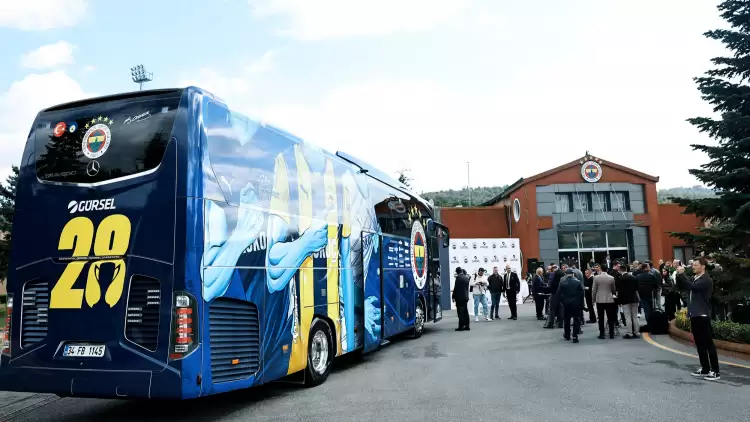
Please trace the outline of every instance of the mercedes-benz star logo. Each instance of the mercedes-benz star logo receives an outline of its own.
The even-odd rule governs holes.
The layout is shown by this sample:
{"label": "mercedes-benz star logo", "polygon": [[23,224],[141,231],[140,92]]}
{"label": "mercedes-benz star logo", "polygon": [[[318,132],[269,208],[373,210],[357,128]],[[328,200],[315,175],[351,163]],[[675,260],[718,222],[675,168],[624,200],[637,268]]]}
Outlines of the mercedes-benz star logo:
{"label": "mercedes-benz star logo", "polygon": [[87,166],[87,174],[90,176],[95,176],[99,173],[100,169],[100,165],[97,160],[92,160]]}

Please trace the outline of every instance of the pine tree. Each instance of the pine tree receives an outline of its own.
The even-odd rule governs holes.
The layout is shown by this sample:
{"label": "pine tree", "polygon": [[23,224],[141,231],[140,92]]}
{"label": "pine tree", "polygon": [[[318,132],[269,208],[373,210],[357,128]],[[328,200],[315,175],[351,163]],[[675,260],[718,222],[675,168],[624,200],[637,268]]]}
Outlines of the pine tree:
{"label": "pine tree", "polygon": [[19,167],[12,165],[12,173],[8,177],[5,183],[0,185],[0,232],[4,236],[0,242],[0,280],[6,280],[10,256],[11,236],[11,232],[14,215],[16,194],[16,190],[19,174]]}
{"label": "pine tree", "polygon": [[715,298],[726,301],[743,300],[750,296],[750,194],[750,86],[747,82],[750,78],[750,0],[726,0],[718,6],[721,16],[730,24],[731,28],[710,31],[703,34],[708,38],[720,41],[733,53],[728,57],[718,57],[711,60],[715,67],[702,76],[694,79],[704,100],[711,104],[717,117],[702,117],[687,119],[690,123],[716,141],[717,145],[690,145],[695,150],[704,152],[710,160],[698,169],[691,169],[690,173],[718,194],[714,197],[698,199],[673,199],[677,203],[686,207],[686,213],[697,215],[709,223],[709,227],[701,228],[699,234],[679,233],[672,234],[696,245],[704,252],[713,256],[721,271],[714,272]]}

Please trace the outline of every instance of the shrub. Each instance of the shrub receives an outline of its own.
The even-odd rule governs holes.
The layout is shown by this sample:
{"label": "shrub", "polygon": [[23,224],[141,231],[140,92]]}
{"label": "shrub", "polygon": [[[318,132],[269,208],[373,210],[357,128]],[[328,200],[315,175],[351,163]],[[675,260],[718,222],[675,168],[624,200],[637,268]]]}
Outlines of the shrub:
{"label": "shrub", "polygon": [[[715,340],[722,340],[737,343],[750,344],[750,325],[746,324],[742,324],[730,321],[712,321]],[[683,309],[676,313],[676,318],[675,320],[677,328],[690,332],[690,320],[687,316],[687,309]]]}

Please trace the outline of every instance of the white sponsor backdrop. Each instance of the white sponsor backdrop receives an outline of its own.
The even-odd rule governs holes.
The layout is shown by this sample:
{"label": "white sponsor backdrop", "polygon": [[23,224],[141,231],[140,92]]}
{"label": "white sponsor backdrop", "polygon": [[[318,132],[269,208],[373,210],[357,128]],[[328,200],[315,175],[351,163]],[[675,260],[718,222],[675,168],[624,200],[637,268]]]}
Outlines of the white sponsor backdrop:
{"label": "white sponsor backdrop", "polygon": [[[488,277],[492,272],[492,268],[497,266],[500,273],[504,272],[506,264],[510,264],[512,270],[518,274],[521,282],[521,293],[517,297],[517,303],[521,304],[524,297],[528,296],[528,286],[522,274],[521,256],[519,238],[480,238],[458,239],[451,238],[449,249],[450,269],[451,273],[450,286],[452,294],[455,281],[455,272],[457,267],[464,269],[470,276],[477,271],[480,267],[485,269]],[[468,305],[470,315],[474,314],[474,307],[472,293]],[[504,296],[500,302],[500,306],[507,306],[507,300]],[[492,305],[489,291],[487,295],[488,306]],[[481,303],[478,312],[482,313]]]}

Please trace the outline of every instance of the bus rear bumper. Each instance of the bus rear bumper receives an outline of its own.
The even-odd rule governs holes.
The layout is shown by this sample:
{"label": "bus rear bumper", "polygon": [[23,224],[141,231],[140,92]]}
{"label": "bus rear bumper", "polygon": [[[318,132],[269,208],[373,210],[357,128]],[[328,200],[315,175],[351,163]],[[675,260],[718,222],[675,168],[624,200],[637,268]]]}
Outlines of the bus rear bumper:
{"label": "bus rear bumper", "polygon": [[152,372],[148,371],[87,371],[26,368],[14,368],[6,366],[0,369],[0,390],[35,393],[47,393],[70,397],[107,398],[180,398],[181,380],[179,375],[171,371]]}

